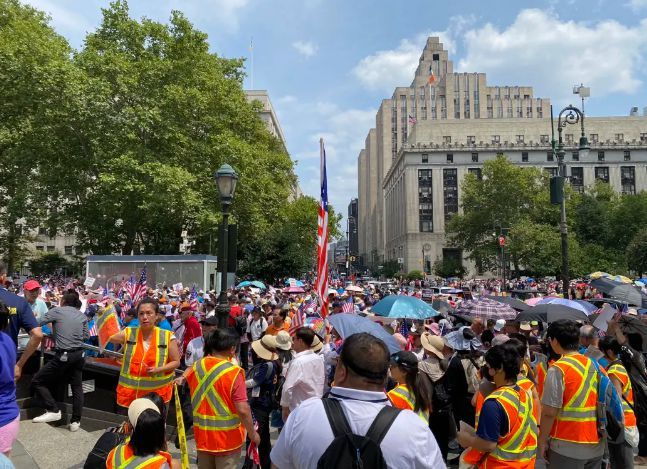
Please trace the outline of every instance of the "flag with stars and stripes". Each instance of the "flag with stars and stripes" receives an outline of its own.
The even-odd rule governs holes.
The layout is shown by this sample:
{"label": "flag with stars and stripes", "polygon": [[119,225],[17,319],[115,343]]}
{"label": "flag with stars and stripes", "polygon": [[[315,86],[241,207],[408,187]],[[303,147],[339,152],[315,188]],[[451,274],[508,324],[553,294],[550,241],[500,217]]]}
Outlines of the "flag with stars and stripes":
{"label": "flag with stars and stripes", "polygon": [[318,215],[317,250],[317,270],[316,291],[319,296],[321,303],[321,315],[324,319],[328,313],[328,266],[327,262],[328,254],[328,196],[326,166],[326,156],[323,139],[320,139],[320,167],[321,197]]}
{"label": "flag with stars and stripes", "polygon": [[352,295],[351,297],[349,297],[347,301],[343,302],[342,307],[342,312],[347,313],[353,313],[355,310],[354,303]]}

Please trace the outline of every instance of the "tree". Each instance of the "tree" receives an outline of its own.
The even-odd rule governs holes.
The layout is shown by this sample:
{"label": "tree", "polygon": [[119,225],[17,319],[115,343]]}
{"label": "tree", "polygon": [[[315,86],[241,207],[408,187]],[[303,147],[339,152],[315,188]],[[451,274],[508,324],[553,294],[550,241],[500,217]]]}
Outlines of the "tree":
{"label": "tree", "polygon": [[383,262],[382,267],[378,273],[385,278],[389,279],[395,277],[400,270],[400,266],[397,260],[390,260]]}
{"label": "tree", "polygon": [[445,278],[458,277],[462,277],[466,274],[466,270],[462,264],[458,259],[450,258],[444,258],[436,261],[433,265],[433,273],[438,277]]}
{"label": "tree", "polygon": [[[319,202],[308,196],[303,196],[291,202],[274,222],[266,234],[249,254],[243,267],[244,271],[257,277],[269,280],[274,280],[284,277],[290,277],[312,270],[316,263],[316,251]],[[329,239],[332,240],[340,236],[339,226],[341,215],[336,214],[333,207],[329,204]]]}
{"label": "tree", "polygon": [[422,271],[418,270],[412,270],[414,271],[410,271],[407,275],[407,279],[410,280],[420,280],[424,279],[424,275]]}
{"label": "tree", "polygon": [[73,269],[71,264],[60,253],[54,252],[49,253],[45,253],[37,257],[30,260],[29,264],[29,268],[33,275],[41,275],[61,273],[69,274]]}
{"label": "tree", "polygon": [[640,277],[647,272],[647,228],[643,228],[636,233],[626,249],[626,258],[629,268],[636,273]]}

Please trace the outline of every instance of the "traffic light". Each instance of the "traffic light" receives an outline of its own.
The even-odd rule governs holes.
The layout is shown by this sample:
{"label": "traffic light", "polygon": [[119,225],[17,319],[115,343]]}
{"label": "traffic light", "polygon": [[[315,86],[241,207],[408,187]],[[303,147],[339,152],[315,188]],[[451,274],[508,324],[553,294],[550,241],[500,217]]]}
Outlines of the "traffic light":
{"label": "traffic light", "polygon": [[565,178],[562,176],[555,176],[550,178],[550,200],[551,204],[557,205],[561,204],[563,199],[564,183]]}

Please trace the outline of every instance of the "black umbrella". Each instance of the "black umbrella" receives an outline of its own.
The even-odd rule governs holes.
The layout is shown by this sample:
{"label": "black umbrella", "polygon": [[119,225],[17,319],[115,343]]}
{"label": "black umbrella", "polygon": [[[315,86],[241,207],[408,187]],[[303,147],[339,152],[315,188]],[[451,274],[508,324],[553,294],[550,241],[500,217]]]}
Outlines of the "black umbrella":
{"label": "black umbrella", "polygon": [[625,335],[634,334],[639,334],[642,338],[642,352],[647,352],[647,325],[642,320],[635,316],[624,314],[618,321],[618,325]]}
{"label": "black umbrella", "polygon": [[484,297],[501,303],[506,304],[518,311],[523,311],[527,310],[531,307],[519,299],[510,297],[496,296],[489,295]]}
{"label": "black umbrella", "polygon": [[590,281],[590,285],[599,291],[630,305],[641,306],[647,305],[647,297],[641,293],[638,289],[631,284],[613,281],[603,277]]}
{"label": "black umbrella", "polygon": [[519,322],[526,321],[539,321],[549,323],[562,319],[569,319],[575,321],[589,322],[589,318],[585,313],[580,310],[557,304],[540,304],[520,313],[516,318],[515,321]]}

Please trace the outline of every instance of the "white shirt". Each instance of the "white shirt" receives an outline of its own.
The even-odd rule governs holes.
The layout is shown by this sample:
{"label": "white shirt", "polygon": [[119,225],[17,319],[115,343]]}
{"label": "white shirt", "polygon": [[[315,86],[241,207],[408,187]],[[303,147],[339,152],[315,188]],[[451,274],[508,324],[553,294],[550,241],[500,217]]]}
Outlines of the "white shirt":
{"label": "white shirt", "polygon": [[289,407],[290,411],[294,410],[300,403],[312,397],[321,398],[323,394],[325,378],[324,361],[323,357],[314,353],[311,349],[296,354],[289,367],[283,387],[280,403],[282,407]]}
{"label": "white shirt", "polygon": [[201,336],[191,340],[187,345],[187,348],[185,352],[185,358],[186,366],[188,367],[192,366],[195,362],[199,361],[204,355],[204,338]]}
{"label": "white shirt", "polygon": [[[334,438],[321,399],[309,399],[301,404],[288,418],[271,453],[271,462],[280,469],[316,469],[318,461]],[[387,467],[395,469],[442,469],[446,467],[435,439],[426,423],[410,410],[402,410],[390,428],[380,445]],[[366,391],[348,388],[332,387],[331,397],[339,398],[352,431],[356,434],[365,435],[377,414],[384,405],[391,405],[383,392]]]}
{"label": "white shirt", "polygon": [[259,340],[264,332],[267,330],[268,324],[265,318],[261,316],[258,320],[253,320],[253,316],[250,316],[251,319],[248,319],[247,333],[250,333],[252,341]]}

